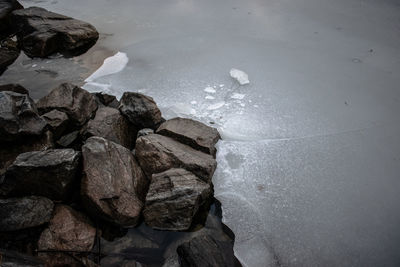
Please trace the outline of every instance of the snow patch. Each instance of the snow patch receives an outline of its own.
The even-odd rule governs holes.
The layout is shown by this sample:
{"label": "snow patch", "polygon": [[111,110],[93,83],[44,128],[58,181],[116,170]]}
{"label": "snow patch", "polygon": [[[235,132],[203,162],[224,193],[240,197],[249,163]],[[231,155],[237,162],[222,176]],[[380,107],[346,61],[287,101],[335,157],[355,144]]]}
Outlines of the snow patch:
{"label": "snow patch", "polygon": [[208,93],[216,93],[216,90],[212,87],[209,86],[205,88],[204,91]]}
{"label": "snow patch", "polygon": [[230,71],[230,76],[239,82],[240,85],[245,85],[250,83],[248,77],[248,75],[244,72],[240,70],[233,68]]}
{"label": "snow patch", "polygon": [[129,60],[126,53],[121,52],[117,52],[114,56],[109,57],[105,59],[101,67],[98,69],[91,75],[84,81],[86,82],[92,82],[101,77],[117,73],[123,70],[126,66]]}

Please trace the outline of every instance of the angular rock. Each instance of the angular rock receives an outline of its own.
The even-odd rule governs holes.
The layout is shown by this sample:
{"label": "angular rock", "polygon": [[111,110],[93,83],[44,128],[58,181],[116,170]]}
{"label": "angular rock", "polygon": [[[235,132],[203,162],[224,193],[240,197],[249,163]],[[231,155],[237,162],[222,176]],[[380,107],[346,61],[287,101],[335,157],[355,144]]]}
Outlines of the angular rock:
{"label": "angular rock", "polygon": [[54,138],[58,138],[64,133],[68,126],[69,122],[69,120],[67,114],[63,112],[57,110],[53,110],[49,112],[42,115],[43,118],[45,119],[53,133],[54,137]]}
{"label": "angular rock", "polygon": [[216,161],[211,155],[198,151],[171,138],[156,134],[152,134],[144,136],[137,139],[136,144],[136,155],[141,166],[146,175],[151,178],[152,174],[163,172],[171,168],[183,168],[193,173],[207,183],[211,181],[212,176],[216,168]]}
{"label": "angular rock", "polygon": [[137,138],[139,138],[139,137],[151,134],[154,134],[154,130],[149,128],[146,128],[139,130],[137,134]]}
{"label": "angular rock", "polygon": [[101,106],[101,105],[109,107],[118,109],[119,105],[119,101],[117,100],[115,96],[107,94],[101,93],[93,93],[99,106]]}
{"label": "angular rock", "polygon": [[47,124],[45,120],[38,115],[36,107],[32,99],[27,95],[25,95],[7,91],[0,92],[0,142],[6,142],[19,140],[27,136],[40,136],[44,131]]}
{"label": "angular rock", "polygon": [[1,261],[1,266],[6,267],[37,267],[45,267],[45,263],[41,260],[35,257],[13,251],[6,250],[2,249],[0,249]]}
{"label": "angular rock", "polygon": [[148,185],[148,182],[132,153],[127,148],[100,137],[92,137],[87,139],[86,143],[82,148],[85,175],[82,180],[81,189],[82,200],[88,211],[97,216],[105,220],[121,226],[135,226],[139,219]]}
{"label": "angular rock", "polygon": [[0,75],[6,70],[9,65],[10,65],[19,57],[20,51],[16,44],[12,41],[10,40],[6,40],[8,41],[1,42],[0,45]]}
{"label": "angular rock", "polygon": [[79,54],[86,51],[95,44],[99,36],[98,32],[91,24],[52,12],[42,8],[36,7],[32,7],[24,9],[17,10],[12,13],[12,18],[17,28],[17,33],[20,45],[27,55],[33,57],[45,57],[57,52],[70,52],[74,54]]}
{"label": "angular rock", "polygon": [[156,129],[162,121],[161,113],[159,109],[153,99],[153,98],[143,95],[139,93],[131,92],[125,92],[122,97],[120,101],[120,106],[119,108],[122,114],[123,114],[128,118],[130,122],[139,128],[149,128]]}
{"label": "angular rock", "polygon": [[228,267],[241,266],[239,262],[236,258],[233,253],[233,243],[229,242],[216,240],[210,235],[201,235],[192,239],[191,241],[184,243],[177,248],[177,252],[179,257],[180,266],[185,267]]}
{"label": "angular rock", "polygon": [[[69,251],[76,252],[90,252],[94,245],[96,234],[96,229],[92,226],[90,221],[85,215],[74,210],[70,207],[65,205],[60,205],[55,207],[54,215],[49,224],[49,227],[43,231],[38,242],[38,251],[45,250]],[[44,258],[49,266],[69,266],[73,265],[74,259],[66,254],[44,253],[39,253],[39,257]]]}
{"label": "angular rock", "polygon": [[0,199],[0,231],[12,231],[24,229],[38,226],[48,222],[50,220],[53,210],[54,205],[52,201],[46,198],[42,197],[34,196],[29,196],[31,197],[3,199]]}
{"label": "angular rock", "polygon": [[170,137],[180,142],[190,146],[195,149],[213,155],[215,158],[216,152],[215,145],[221,137],[216,129],[208,126],[200,122],[185,118],[175,118],[162,123],[155,133]]}
{"label": "angular rock", "polygon": [[181,231],[188,230],[192,224],[192,220],[200,206],[212,195],[212,190],[210,184],[206,183],[187,170],[181,169],[171,169],[158,174],[153,174],[148,193],[146,197],[145,207],[143,213],[146,224],[155,229]]}
{"label": "angular rock", "polygon": [[80,172],[80,153],[71,149],[49,149],[51,150],[27,152],[19,155],[11,166],[6,171],[4,180],[0,187],[9,196],[18,196],[35,195],[47,197],[54,200],[64,200],[68,198],[70,191]]}
{"label": "angular rock", "polygon": [[58,145],[63,148],[72,148],[79,151],[82,144],[82,142],[79,129],[78,131],[74,131],[63,136],[58,140],[56,141],[57,145]]}
{"label": "angular rock", "polygon": [[55,109],[62,112],[65,112],[74,125],[78,127],[84,125],[94,114],[97,108],[97,104],[95,98],[90,93],[83,89],[79,87],[69,83],[63,83],[58,87],[54,89],[46,96],[40,99],[37,103],[37,107],[40,113],[43,114]]}
{"label": "angular rock", "polygon": [[12,22],[11,24],[10,16],[11,12],[17,9],[22,9],[23,7],[18,1],[14,0],[0,0],[0,39],[12,33]]}
{"label": "angular rock", "polygon": [[85,130],[84,131],[84,135],[89,136],[99,136],[128,148],[132,148],[134,144],[136,137],[136,130],[130,122],[125,118],[127,117],[122,116],[118,109],[107,107],[102,107],[97,110],[95,118],[89,121]]}
{"label": "angular rock", "polygon": [[0,92],[5,91],[10,91],[16,93],[29,95],[29,91],[25,88],[22,86],[18,84],[3,84],[5,85],[0,85]]}

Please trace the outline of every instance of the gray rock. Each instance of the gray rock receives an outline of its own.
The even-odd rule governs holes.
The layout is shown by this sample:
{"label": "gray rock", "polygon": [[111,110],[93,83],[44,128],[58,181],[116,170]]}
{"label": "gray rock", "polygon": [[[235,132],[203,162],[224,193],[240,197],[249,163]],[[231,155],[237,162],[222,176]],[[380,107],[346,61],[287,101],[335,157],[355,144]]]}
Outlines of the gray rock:
{"label": "gray rock", "polygon": [[22,86],[18,84],[3,84],[5,85],[0,85],[0,92],[5,91],[10,91],[16,93],[29,95],[29,91],[25,88]]}
{"label": "gray rock", "polygon": [[38,226],[48,222],[50,220],[53,210],[53,202],[47,198],[34,196],[29,196],[31,197],[3,199],[0,199],[0,231],[13,231]]}
{"label": "gray rock", "polygon": [[84,131],[83,131],[85,136],[99,136],[128,148],[132,148],[134,146],[134,142],[136,138],[136,130],[130,122],[125,118],[127,117],[122,116],[118,109],[107,107],[102,107],[97,110],[95,118],[89,121]]}
{"label": "gray rock", "polygon": [[35,257],[13,251],[6,250],[2,249],[0,249],[1,261],[1,266],[4,267],[45,267],[45,262]]}
{"label": "gray rock", "polygon": [[193,218],[201,205],[212,195],[212,190],[210,184],[204,182],[189,171],[182,169],[171,169],[158,174],[153,174],[148,193],[146,197],[145,207],[143,213],[146,224],[155,229],[181,231],[189,229],[192,223]]}
{"label": "gray rock", "polygon": [[99,106],[105,106],[118,109],[119,105],[119,101],[117,100],[115,96],[103,93],[91,93],[94,95]]}
{"label": "gray rock", "polygon": [[175,118],[162,123],[155,133],[170,137],[180,142],[190,146],[195,149],[213,155],[215,158],[216,152],[215,145],[220,138],[218,131],[214,128],[208,126],[200,122],[185,118]]}
{"label": "gray rock", "polygon": [[12,19],[16,26],[18,38],[23,50],[28,56],[35,57],[45,57],[57,52],[70,52],[74,54],[79,54],[85,51],[95,44],[99,36],[98,32],[93,26],[88,23],[65,16],[56,13],[50,12],[45,9],[37,7],[31,7],[25,9],[17,10],[12,13]]}
{"label": "gray rock", "polygon": [[75,150],[79,150],[81,146],[80,130],[77,130],[70,133],[66,134],[56,141],[57,145],[61,146],[63,148],[74,148]]}
{"label": "gray rock", "polygon": [[14,0],[0,0],[0,39],[8,35],[13,33],[13,29],[11,20],[10,19],[11,12],[17,9],[22,9],[23,7],[18,1]]}
{"label": "gray rock", "polygon": [[125,92],[122,97],[120,101],[120,106],[119,108],[122,114],[123,114],[128,118],[130,122],[139,128],[149,128],[156,129],[162,121],[161,112],[152,98],[139,93],[129,92]]}
{"label": "gray rock", "polygon": [[146,128],[139,130],[137,134],[137,138],[138,138],[142,136],[147,136],[145,135],[153,134],[154,132],[154,130],[150,128]]}
{"label": "gray rock", "polygon": [[97,104],[95,98],[90,93],[83,89],[79,87],[69,83],[63,83],[58,87],[54,89],[46,96],[40,99],[37,103],[37,107],[40,113],[43,114],[51,111],[55,109],[62,112],[65,112],[74,125],[79,127],[85,124],[94,114],[97,109]]}
{"label": "gray rock", "polygon": [[15,141],[26,137],[27,136],[40,136],[44,131],[47,124],[45,120],[38,115],[36,107],[33,101],[29,96],[8,91],[0,92],[0,142]]}
{"label": "gray rock", "polygon": [[209,183],[216,168],[216,161],[211,155],[198,151],[171,138],[156,134],[151,134],[149,135],[143,136],[137,139],[136,146],[136,155],[141,166],[146,175],[150,177],[154,174],[162,172],[172,168],[183,168],[193,173],[204,181]]}
{"label": "gray rock", "polygon": [[27,152],[19,155],[11,166],[7,169],[3,183],[0,186],[8,196],[18,196],[35,195],[47,197],[54,200],[64,200],[68,198],[73,185],[80,171],[80,153],[71,149],[49,149],[51,150]]}
{"label": "gray rock", "polygon": [[81,187],[82,200],[88,211],[93,215],[121,226],[135,226],[139,219],[148,185],[148,182],[132,153],[127,148],[100,137],[92,137],[87,139],[86,143],[82,148],[85,175],[82,180]]}
{"label": "gray rock", "polygon": [[68,126],[69,122],[69,120],[67,114],[63,112],[57,110],[53,110],[49,112],[42,115],[43,118],[45,119],[53,133],[54,138],[58,138],[64,133]]}

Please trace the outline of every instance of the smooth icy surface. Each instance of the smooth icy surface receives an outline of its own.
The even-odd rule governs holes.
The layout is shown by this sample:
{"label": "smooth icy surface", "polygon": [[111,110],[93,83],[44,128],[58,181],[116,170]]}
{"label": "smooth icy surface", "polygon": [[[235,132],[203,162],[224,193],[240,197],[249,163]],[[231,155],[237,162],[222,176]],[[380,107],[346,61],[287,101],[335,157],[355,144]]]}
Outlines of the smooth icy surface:
{"label": "smooth icy surface", "polygon": [[[215,1],[169,0],[149,1],[127,0],[53,1],[39,0],[36,4],[58,12],[88,21],[96,26],[103,37],[98,44],[111,50],[125,52],[130,60],[125,69],[118,73],[98,78],[95,82],[109,85],[109,91],[119,96],[126,90],[138,91],[152,96],[162,108],[166,117],[181,116],[194,117],[219,128],[224,139],[218,146],[218,167],[214,180],[216,197],[222,201],[224,221],[236,234],[235,252],[245,266],[400,266],[400,260],[400,132],[400,27],[400,6],[397,0],[282,0],[250,1],[228,0]],[[245,71],[251,78],[251,84],[241,86],[229,76],[232,67]],[[21,1],[26,5],[33,5],[36,1]]]}

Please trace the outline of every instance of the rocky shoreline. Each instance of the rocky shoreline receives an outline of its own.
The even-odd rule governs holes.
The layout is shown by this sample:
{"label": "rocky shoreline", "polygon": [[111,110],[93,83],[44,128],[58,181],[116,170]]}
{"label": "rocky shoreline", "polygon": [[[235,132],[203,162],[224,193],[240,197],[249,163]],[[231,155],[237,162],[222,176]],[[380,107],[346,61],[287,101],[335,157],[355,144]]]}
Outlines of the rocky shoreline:
{"label": "rocky shoreline", "polygon": [[[29,90],[15,84],[0,85],[0,264],[7,266],[229,266],[241,266],[233,253],[234,234],[221,222],[221,207],[213,197],[212,177],[217,166],[215,145],[221,137],[217,130],[194,120],[179,118],[165,120],[153,99],[140,93],[125,92],[119,102],[115,96],[98,93],[90,93],[72,83],[63,83],[52,90],[49,94],[35,102],[29,97]],[[39,8],[33,7],[25,9],[15,0],[0,0],[0,24],[9,26],[0,29],[1,38],[0,55],[0,71],[4,71],[18,56],[21,50],[30,57],[46,57],[57,52],[69,57],[84,52],[98,40],[98,33],[92,25]]]}

